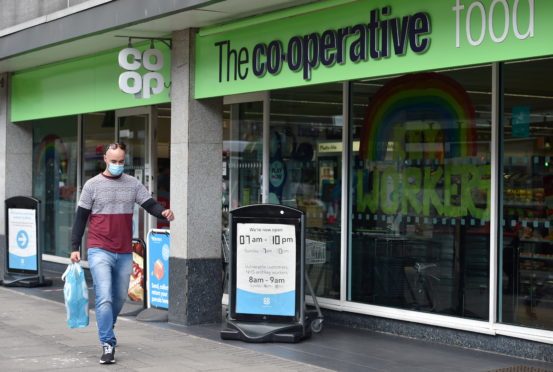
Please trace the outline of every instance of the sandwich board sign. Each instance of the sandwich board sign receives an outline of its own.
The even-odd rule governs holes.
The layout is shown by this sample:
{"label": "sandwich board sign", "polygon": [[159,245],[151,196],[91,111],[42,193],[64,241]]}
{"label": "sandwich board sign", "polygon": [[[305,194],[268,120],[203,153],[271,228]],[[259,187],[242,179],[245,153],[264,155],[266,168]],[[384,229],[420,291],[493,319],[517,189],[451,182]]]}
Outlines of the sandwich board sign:
{"label": "sandwich board sign", "polygon": [[51,285],[51,280],[45,280],[42,274],[41,265],[42,261],[41,248],[39,242],[39,226],[38,221],[40,213],[40,201],[34,198],[25,196],[17,196],[5,200],[6,255],[6,273],[2,281],[5,286],[21,286],[30,287]]}
{"label": "sandwich board sign", "polygon": [[304,265],[305,215],[301,210],[275,204],[259,204],[238,208],[230,212],[229,225],[230,229],[229,286],[229,310],[226,321],[226,328],[222,330],[220,336],[224,339],[238,339],[249,342],[296,342],[310,336],[310,330],[306,323],[305,308]]}

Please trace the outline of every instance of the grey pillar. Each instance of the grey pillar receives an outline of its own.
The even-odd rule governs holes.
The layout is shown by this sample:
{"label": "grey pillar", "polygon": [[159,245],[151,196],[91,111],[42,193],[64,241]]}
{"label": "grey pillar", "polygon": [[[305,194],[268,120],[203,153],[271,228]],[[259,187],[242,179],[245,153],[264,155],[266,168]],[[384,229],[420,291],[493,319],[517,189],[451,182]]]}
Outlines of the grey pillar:
{"label": "grey pillar", "polygon": [[220,322],[222,288],[221,235],[222,131],[222,98],[199,100],[194,100],[194,47],[195,29],[173,32],[171,99],[172,105],[171,132],[171,207],[175,214],[175,219],[171,224],[171,250],[169,268],[170,287],[169,294],[169,322],[187,325]]}
{"label": "grey pillar", "polygon": [[10,77],[8,73],[0,74],[0,264],[0,277],[3,277],[5,265],[5,233],[5,214],[4,201],[8,198],[19,195],[28,196],[32,196],[32,126],[28,123],[17,124],[11,123],[9,116],[9,89]]}

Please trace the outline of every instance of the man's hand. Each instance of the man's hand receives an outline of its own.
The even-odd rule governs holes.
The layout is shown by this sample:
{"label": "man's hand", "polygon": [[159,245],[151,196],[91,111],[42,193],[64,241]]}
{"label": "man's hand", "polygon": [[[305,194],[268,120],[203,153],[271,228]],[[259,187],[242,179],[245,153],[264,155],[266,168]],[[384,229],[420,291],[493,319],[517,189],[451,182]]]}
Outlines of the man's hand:
{"label": "man's hand", "polygon": [[80,262],[80,252],[78,251],[73,251],[72,253],[71,251],[70,259],[72,263]]}
{"label": "man's hand", "polygon": [[168,221],[172,221],[174,220],[174,216],[173,212],[169,209],[166,209],[161,213],[163,217],[165,217]]}

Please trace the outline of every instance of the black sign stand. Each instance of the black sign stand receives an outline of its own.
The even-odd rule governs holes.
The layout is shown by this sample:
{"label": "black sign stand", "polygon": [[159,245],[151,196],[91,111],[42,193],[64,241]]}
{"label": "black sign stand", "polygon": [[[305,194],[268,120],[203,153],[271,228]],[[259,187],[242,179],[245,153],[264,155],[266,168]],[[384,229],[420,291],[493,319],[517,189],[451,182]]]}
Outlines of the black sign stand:
{"label": "black sign stand", "polygon": [[[18,287],[31,287],[48,286],[52,285],[52,281],[45,279],[42,273],[42,260],[41,245],[39,239],[40,235],[39,230],[39,212],[40,200],[31,197],[21,196],[17,196],[5,200],[5,216],[6,248],[5,274],[3,279],[0,283],[5,286]],[[35,238],[36,246],[36,270],[32,270],[12,267],[10,263],[10,253],[9,244],[10,240],[9,221],[9,209],[26,209],[35,210],[35,228],[36,234]]]}
{"label": "black sign stand", "polygon": [[[229,225],[230,229],[229,286],[229,305],[226,321],[226,328],[220,332],[221,339],[234,339],[249,342],[296,342],[311,336],[311,320],[306,317],[304,276],[305,272],[305,252],[304,248],[305,236],[305,217],[302,211],[281,205],[261,204],[238,208],[230,212]],[[277,286],[273,283],[283,284],[295,275],[295,291],[289,292],[295,294],[293,314],[290,310],[290,302],[286,304],[287,311],[280,313],[272,310],[264,311],[263,305],[252,305],[252,311],[237,306],[237,279],[245,275],[247,282],[254,283],[261,293],[266,283],[271,290]],[[287,244],[295,243],[295,254],[292,267],[283,268],[279,274],[267,265],[261,263],[254,271],[245,272],[244,267],[257,266],[253,264],[237,266],[237,246],[241,245],[242,253],[261,257],[266,262],[276,255],[293,251],[280,248],[284,239]],[[268,304],[274,299],[283,298],[255,293],[244,302],[248,304],[264,301]],[[273,233],[282,227],[286,228],[287,234]],[[239,235],[238,228],[242,229]],[[247,234],[243,231],[252,231]]]}

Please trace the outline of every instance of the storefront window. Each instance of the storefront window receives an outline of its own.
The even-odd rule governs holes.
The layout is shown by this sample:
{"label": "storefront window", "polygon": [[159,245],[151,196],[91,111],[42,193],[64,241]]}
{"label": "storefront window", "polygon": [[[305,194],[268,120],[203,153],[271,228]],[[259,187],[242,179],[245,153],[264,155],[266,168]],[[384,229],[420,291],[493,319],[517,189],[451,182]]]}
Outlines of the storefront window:
{"label": "storefront window", "polygon": [[229,179],[230,209],[262,202],[262,183],[263,145],[262,139],[263,129],[263,101],[231,105],[230,140],[224,141],[223,151],[227,153],[229,172]]}
{"label": "storefront window", "polygon": [[343,112],[342,83],[271,91],[270,104],[269,192],[269,202],[282,204],[300,209],[306,213],[306,268],[317,296],[332,298],[339,298],[340,281],[341,192]]}
{"label": "storefront window", "polygon": [[222,156],[223,160],[222,181],[221,189],[222,195],[221,202],[222,200],[222,228],[228,228],[228,219],[230,208],[229,204],[230,200],[229,189],[229,174],[230,152],[230,119],[231,105],[223,105],[223,143]]}
{"label": "storefront window", "polygon": [[[122,116],[116,115],[116,119],[118,123],[118,131],[117,135],[118,141],[126,144],[127,148],[125,152],[125,174],[135,177],[139,182],[148,187],[151,174],[150,151],[147,136],[150,118],[149,113],[122,113]],[[147,212],[135,203],[132,222],[133,228],[133,238],[146,240],[149,225]]]}
{"label": "storefront window", "polygon": [[83,186],[86,181],[104,171],[106,167],[103,157],[106,145],[114,142],[115,136],[115,111],[102,112],[87,114],[83,115],[83,168],[82,166],[83,178],[82,180]]}
{"label": "storefront window", "polygon": [[141,183],[145,183],[147,155],[146,137],[148,122],[148,114],[136,114],[134,115],[122,116],[118,118],[119,122],[119,126],[118,141],[123,142],[128,146],[125,152],[125,173],[132,176],[136,177]]}
{"label": "storefront window", "polygon": [[[158,117],[157,118],[157,141],[155,145],[156,147],[157,161],[157,176],[156,181],[157,193],[157,201],[165,207],[165,208],[170,209],[170,181],[171,173],[170,150],[170,145],[171,141],[170,137],[171,127],[171,108],[170,104],[166,104],[157,106]],[[157,222],[157,228],[169,228],[170,226],[166,220],[158,219]]]}
{"label": "storefront window", "polygon": [[553,67],[553,58],[509,63],[504,64],[504,91],[503,168],[503,218],[502,222],[503,244],[500,254],[499,287],[499,320],[505,323],[553,330],[553,229],[551,225],[553,217],[553,168],[551,162],[553,155],[553,78],[550,72]]}
{"label": "storefront window", "polygon": [[[115,111],[108,111],[106,112],[99,112],[86,114],[82,115],[83,128],[82,171],[82,185],[91,178],[104,171],[106,167],[104,160],[105,146],[113,142],[115,138]],[[85,249],[82,253],[84,259],[87,259],[87,250]],[[84,240],[86,241],[88,229],[85,232]]]}
{"label": "storefront window", "polygon": [[43,253],[67,257],[71,250],[71,231],[76,207],[77,185],[77,116],[38,120],[33,122],[33,196],[41,201],[40,212],[40,230]]}
{"label": "storefront window", "polygon": [[[222,156],[223,160],[222,181],[222,229],[228,228],[229,211],[239,207],[262,202],[263,139],[263,101],[257,101],[230,105],[224,105],[223,114],[223,143]],[[223,292],[228,294],[228,269],[223,261]],[[224,234],[221,238],[222,250],[230,249],[228,230],[223,230]],[[229,251],[222,251],[223,258],[228,265]]]}
{"label": "storefront window", "polygon": [[363,303],[484,320],[488,318],[489,298],[490,196],[491,68],[487,66],[431,73],[419,73],[389,78],[358,81],[352,84],[351,199],[351,231],[348,261],[348,300]]}

